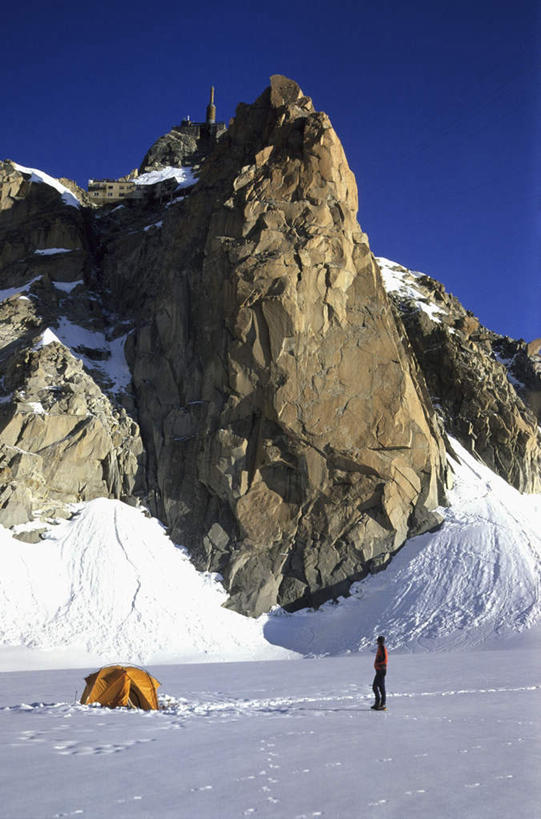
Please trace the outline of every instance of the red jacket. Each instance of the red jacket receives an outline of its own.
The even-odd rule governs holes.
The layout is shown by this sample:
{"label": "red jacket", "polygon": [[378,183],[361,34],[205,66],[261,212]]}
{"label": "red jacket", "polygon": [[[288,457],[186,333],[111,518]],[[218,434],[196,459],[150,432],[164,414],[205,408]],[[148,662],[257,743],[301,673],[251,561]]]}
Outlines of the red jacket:
{"label": "red jacket", "polygon": [[374,665],[375,671],[387,670],[388,655],[387,648],[383,644],[379,644],[377,650]]}

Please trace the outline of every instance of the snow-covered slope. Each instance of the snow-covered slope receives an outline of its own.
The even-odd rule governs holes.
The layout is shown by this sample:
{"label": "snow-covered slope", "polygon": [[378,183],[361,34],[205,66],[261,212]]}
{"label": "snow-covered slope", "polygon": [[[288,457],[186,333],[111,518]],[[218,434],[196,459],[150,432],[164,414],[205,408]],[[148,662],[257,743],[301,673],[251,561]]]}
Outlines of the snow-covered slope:
{"label": "snow-covered slope", "polygon": [[[222,608],[227,595],[215,576],[197,573],[184,552],[171,543],[158,521],[146,518],[142,512],[118,501],[98,499],[80,506],[74,518],[51,526],[46,539],[34,545],[20,542],[4,529],[0,529],[0,545],[3,555],[0,583],[0,644],[13,647],[0,652],[0,667],[53,667],[117,661],[141,662],[214,660],[279,658],[288,656],[288,652],[267,643],[262,636],[263,624]],[[32,655],[12,649],[17,646],[41,649]]]}
{"label": "snow-covered slope", "polygon": [[317,612],[275,616],[269,622],[266,632],[268,638],[295,650],[317,654],[361,650],[373,644],[376,634],[384,632],[392,648],[441,650],[482,644],[513,637],[541,620],[541,495],[522,495],[465,451],[458,442],[452,441],[457,458],[450,458],[456,484],[449,493],[450,507],[442,510],[445,520],[441,530],[409,540],[384,572],[370,577],[353,587],[351,596],[338,605],[328,604]]}
{"label": "snow-covered slope", "polygon": [[41,170],[20,165],[13,162],[13,167],[20,172],[24,174],[30,174],[30,181],[34,183],[40,183],[45,184],[55,189],[61,196],[64,203],[69,206],[79,208],[81,204],[75,195],[64,185],[60,181]]}
{"label": "snow-covered slope", "polygon": [[540,621],[541,496],[521,495],[454,443],[456,456],[451,462],[456,477],[442,529],[408,541],[386,570],[359,583],[349,598],[315,611],[287,614],[278,610],[254,621],[222,608],[226,595],[217,577],[197,573],[184,552],[173,545],[158,522],[119,501],[100,499],[79,506],[75,518],[51,526],[46,539],[34,545],[20,542],[4,529],[0,531],[3,558],[0,582],[0,668],[75,666],[118,660],[144,663],[273,658],[292,656],[280,646],[304,654],[337,654],[368,649],[377,633],[384,632],[392,650],[437,650],[491,643],[496,639],[511,638]]}

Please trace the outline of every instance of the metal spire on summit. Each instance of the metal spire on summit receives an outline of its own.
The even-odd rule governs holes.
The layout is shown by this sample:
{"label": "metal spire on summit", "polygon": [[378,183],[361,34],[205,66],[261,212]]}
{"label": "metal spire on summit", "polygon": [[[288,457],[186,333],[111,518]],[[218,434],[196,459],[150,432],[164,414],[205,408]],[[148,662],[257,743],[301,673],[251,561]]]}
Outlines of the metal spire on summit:
{"label": "metal spire on summit", "polygon": [[216,107],[214,103],[214,93],[215,89],[214,86],[211,86],[210,93],[210,98],[209,103],[206,110],[206,120],[207,124],[215,124],[216,120]]}

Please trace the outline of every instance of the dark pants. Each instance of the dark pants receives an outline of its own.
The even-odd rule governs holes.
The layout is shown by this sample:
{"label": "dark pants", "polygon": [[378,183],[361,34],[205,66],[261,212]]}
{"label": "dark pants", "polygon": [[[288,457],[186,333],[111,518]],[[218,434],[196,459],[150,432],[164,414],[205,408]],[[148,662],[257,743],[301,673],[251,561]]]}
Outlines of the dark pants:
{"label": "dark pants", "polygon": [[386,670],[378,670],[375,675],[372,688],[375,696],[375,705],[386,705],[386,697],[385,680]]}

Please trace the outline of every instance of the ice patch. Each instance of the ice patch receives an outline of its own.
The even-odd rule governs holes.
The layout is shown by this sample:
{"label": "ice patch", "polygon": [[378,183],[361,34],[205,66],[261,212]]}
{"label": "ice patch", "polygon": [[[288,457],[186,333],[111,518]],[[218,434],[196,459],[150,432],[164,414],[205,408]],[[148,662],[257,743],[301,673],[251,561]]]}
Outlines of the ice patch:
{"label": "ice patch", "polygon": [[66,293],[70,293],[78,286],[84,284],[83,280],[78,280],[73,282],[69,282],[53,281],[54,287]]}
{"label": "ice patch", "polygon": [[73,249],[61,248],[49,248],[45,249],[38,249],[34,250],[34,255],[54,255],[72,252]]}

